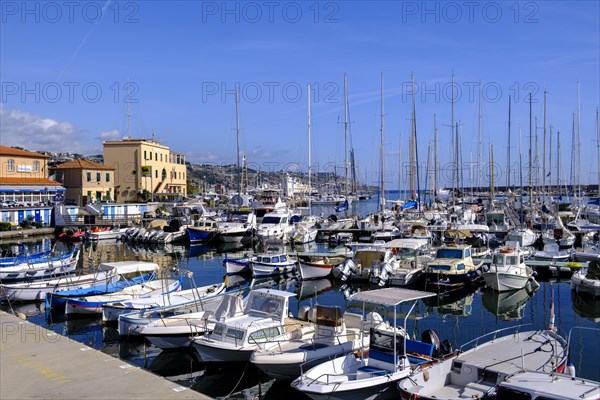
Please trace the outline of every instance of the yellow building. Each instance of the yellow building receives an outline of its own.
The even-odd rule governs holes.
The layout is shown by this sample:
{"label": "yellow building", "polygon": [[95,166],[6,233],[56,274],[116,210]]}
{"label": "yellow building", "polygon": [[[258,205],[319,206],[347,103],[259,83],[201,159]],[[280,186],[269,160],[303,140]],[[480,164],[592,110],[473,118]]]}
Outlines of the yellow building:
{"label": "yellow building", "polygon": [[104,164],[115,169],[115,199],[120,202],[133,201],[174,201],[186,196],[187,187],[186,183],[187,171],[184,155],[176,153],[170,151],[169,147],[160,144],[152,139],[139,139],[130,138],[117,141],[104,141]]}
{"label": "yellow building", "polygon": [[59,182],[48,178],[48,156],[42,154],[5,146],[0,146],[0,200],[5,201],[13,201],[19,204],[26,205],[30,205],[43,202],[54,201],[56,194],[62,194],[64,189]]}
{"label": "yellow building", "polygon": [[57,179],[61,181],[66,189],[65,197],[76,201],[78,205],[110,200],[114,200],[115,169],[105,165],[85,160],[80,159],[60,164],[50,169]]}

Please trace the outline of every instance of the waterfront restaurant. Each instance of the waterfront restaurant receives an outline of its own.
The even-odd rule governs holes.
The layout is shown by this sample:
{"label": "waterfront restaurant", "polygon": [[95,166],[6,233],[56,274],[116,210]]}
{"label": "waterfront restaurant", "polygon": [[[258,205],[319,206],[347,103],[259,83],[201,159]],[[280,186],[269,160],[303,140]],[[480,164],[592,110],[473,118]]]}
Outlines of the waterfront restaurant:
{"label": "waterfront restaurant", "polygon": [[44,203],[62,201],[64,195],[65,189],[60,182],[48,178],[48,156],[39,153],[27,151],[23,149],[3,146],[0,146],[0,203],[14,202],[16,206],[29,206]]}

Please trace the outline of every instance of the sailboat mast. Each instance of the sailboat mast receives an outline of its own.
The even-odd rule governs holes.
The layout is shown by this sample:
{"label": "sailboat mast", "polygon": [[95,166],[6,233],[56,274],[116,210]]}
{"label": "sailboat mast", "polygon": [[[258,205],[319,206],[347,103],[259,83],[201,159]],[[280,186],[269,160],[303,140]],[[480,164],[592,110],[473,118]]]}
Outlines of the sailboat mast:
{"label": "sailboat mast", "polygon": [[482,143],[482,121],[481,104],[482,92],[481,94],[482,89],[481,82],[479,85],[479,90],[478,113],[478,132],[477,155],[477,163],[475,184],[479,191],[480,181],[481,155],[482,147],[481,149]]}
{"label": "sailboat mast", "polygon": [[529,157],[529,201],[531,205],[533,202],[533,187],[532,164],[532,142],[533,138],[532,125],[532,95],[530,92],[529,97],[529,153],[528,151]]}
{"label": "sailboat mast", "polygon": [[560,131],[558,131],[557,134],[557,178],[556,182],[559,196],[561,191],[560,184],[560,164],[561,156],[560,135]]}
{"label": "sailboat mast", "polygon": [[577,177],[576,176],[576,151],[575,153],[576,145],[576,130],[575,126],[576,122],[576,116],[573,112],[572,125],[572,131],[571,154],[571,174],[570,178],[571,182],[570,183],[572,187],[573,193],[575,190]]}
{"label": "sailboat mast", "polygon": [[433,190],[433,198],[435,202],[435,193],[437,189],[439,183],[438,176],[438,132],[436,120],[436,115],[434,112],[434,172],[433,179],[434,177]]}
{"label": "sailboat mast", "polygon": [[308,197],[308,203],[309,215],[311,215],[311,199],[312,195],[311,184],[311,87],[309,82],[307,88],[307,92],[308,96],[307,103],[307,126],[308,148],[308,192],[309,190]]}
{"label": "sailboat mast", "polygon": [[494,184],[494,167],[493,148],[493,144],[490,144],[490,173],[491,181],[490,179],[491,187],[491,193],[490,208],[494,207],[493,206],[495,185]]}
{"label": "sailboat mast", "polygon": [[576,169],[579,193],[581,194],[581,168],[580,164],[581,160],[581,138],[580,134],[581,116],[580,87],[580,83],[578,80],[577,84],[578,110],[577,134],[577,171]]}
{"label": "sailboat mast", "polygon": [[455,204],[455,190],[456,184],[455,179],[454,168],[456,168],[455,164],[454,143],[454,73],[452,70],[451,87],[452,92],[451,95],[451,142],[450,146],[451,150],[451,165],[453,169],[452,175],[453,197],[453,204]]}
{"label": "sailboat mast", "polygon": [[542,155],[543,159],[542,166],[542,177],[543,175],[542,184],[542,204],[545,204],[546,179],[546,128],[547,106],[547,92],[545,89],[544,94],[544,109],[543,114],[544,112],[543,129],[543,150]]}
{"label": "sailboat mast", "polygon": [[348,195],[348,162],[347,157],[348,153],[347,146],[348,119],[348,110],[347,87],[347,75],[345,72],[344,77],[344,156],[345,186],[345,195]]}
{"label": "sailboat mast", "polygon": [[596,124],[597,146],[597,160],[598,166],[597,164],[598,172],[597,170],[598,176],[598,194],[600,198],[600,119],[599,110],[597,107],[596,116]]}
{"label": "sailboat mast", "polygon": [[552,125],[550,125],[549,130],[549,172],[550,178],[548,182],[548,193],[551,198],[552,192],[552,177],[551,173],[552,169],[552,145],[553,129]]}
{"label": "sailboat mast", "polygon": [[511,164],[510,166],[511,144],[511,97],[509,94],[508,115],[508,137],[507,158],[507,167],[506,171],[507,177],[507,190],[509,190],[510,186]]}
{"label": "sailboat mast", "polygon": [[239,114],[239,88],[236,84],[235,94],[236,98],[235,106],[236,114],[236,146],[237,160],[238,182],[238,197],[240,198],[240,202],[239,206],[241,206],[243,202],[241,198],[241,185],[242,173],[240,163],[240,137]]}
{"label": "sailboat mast", "polygon": [[523,181],[522,160],[522,145],[521,147],[522,135],[521,128],[519,128],[519,170],[520,188],[521,186],[520,193],[520,219],[521,227],[523,227],[524,218],[523,217],[524,206],[523,201]]}
{"label": "sailboat mast", "polygon": [[416,112],[415,105],[415,101],[414,94],[415,96],[414,85],[414,74],[411,74],[412,78],[412,102],[413,136],[414,153],[415,161],[416,185],[416,198],[417,204],[420,204],[420,188],[419,169],[418,148],[417,135]]}
{"label": "sailboat mast", "polygon": [[382,216],[384,209],[385,204],[384,181],[384,119],[384,78],[382,72],[380,76],[381,94],[381,100],[380,133],[380,209]]}

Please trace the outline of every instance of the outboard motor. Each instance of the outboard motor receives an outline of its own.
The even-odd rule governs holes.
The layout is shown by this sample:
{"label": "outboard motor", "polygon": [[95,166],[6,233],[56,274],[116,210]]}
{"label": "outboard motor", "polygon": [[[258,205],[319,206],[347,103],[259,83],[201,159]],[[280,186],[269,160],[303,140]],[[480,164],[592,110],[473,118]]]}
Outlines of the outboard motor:
{"label": "outboard motor", "polygon": [[347,281],[350,276],[358,271],[356,266],[354,262],[350,259],[348,259],[342,266],[340,270],[339,269],[339,274],[338,278],[343,281]]}
{"label": "outboard motor", "polygon": [[389,263],[385,263],[381,266],[380,271],[379,282],[379,286],[385,286],[392,272],[392,267]]}
{"label": "outboard motor", "polygon": [[422,342],[432,344],[434,347],[433,351],[432,356],[436,357],[440,356],[441,344],[440,340],[437,334],[432,330],[426,330],[422,332],[421,339]]}

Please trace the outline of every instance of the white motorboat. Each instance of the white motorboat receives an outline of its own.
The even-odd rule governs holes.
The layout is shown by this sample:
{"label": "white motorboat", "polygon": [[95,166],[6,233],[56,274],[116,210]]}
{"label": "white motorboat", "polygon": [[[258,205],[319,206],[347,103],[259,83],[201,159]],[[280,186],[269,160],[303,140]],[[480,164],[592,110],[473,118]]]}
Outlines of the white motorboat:
{"label": "white motorboat", "polygon": [[302,280],[317,279],[323,278],[329,276],[334,268],[343,263],[347,259],[343,256],[330,255],[332,256],[298,256],[299,269]]}
{"label": "white motorboat", "polygon": [[274,340],[288,340],[294,337],[300,338],[309,332],[314,331],[312,324],[288,317],[289,309],[289,298],[296,294],[278,290],[256,289],[251,292],[243,314],[228,318],[222,321],[217,321],[212,332],[208,335],[193,338],[193,345],[204,362],[225,362],[248,361],[253,351],[268,344]]}
{"label": "white motorboat", "polygon": [[41,301],[45,300],[47,294],[67,290],[74,290],[107,285],[117,282],[120,278],[117,269],[107,264],[100,264],[96,272],[77,276],[71,275],[66,275],[57,279],[7,284],[0,284],[0,301],[20,301],[24,302],[29,301]]}
{"label": "white motorboat", "polygon": [[[397,386],[398,381],[409,376],[413,367],[421,363],[433,363],[432,357],[436,347],[433,343],[411,340],[406,333],[405,328],[391,326],[385,323],[371,329],[368,355],[363,350],[360,357],[350,354],[326,361],[306,371],[291,384],[294,388],[313,399],[380,399],[397,398],[398,394]],[[436,295],[432,293],[396,288],[380,289],[355,293],[349,299],[362,303],[364,317],[365,313],[365,304],[376,305],[393,308],[393,321],[396,321],[398,306],[407,302],[411,307],[404,319],[404,327],[408,317],[418,301]],[[432,333],[431,338],[438,338]]]}
{"label": "white motorboat", "polygon": [[223,263],[226,269],[226,274],[229,275],[243,274],[244,273],[251,272],[250,267],[250,262],[256,260],[256,255],[233,259],[228,259],[227,255]]}
{"label": "white motorboat", "polygon": [[120,315],[138,310],[148,310],[168,306],[173,306],[200,300],[205,297],[219,294],[224,292],[226,288],[225,283],[218,283],[197,288],[193,288],[172,293],[159,293],[155,295],[104,304],[102,308],[102,323],[108,323],[118,321]]}
{"label": "white motorboat", "polygon": [[498,292],[517,290],[524,288],[530,280],[534,280],[534,271],[524,263],[524,252],[518,246],[515,248],[504,247],[495,251],[492,256],[492,261],[487,271],[483,273],[483,278],[486,286]]}
{"label": "white motorboat", "polygon": [[379,264],[372,267],[369,279],[371,283],[381,286],[407,286],[415,283],[420,279],[425,264],[433,260],[431,256],[425,254],[428,240],[409,238],[403,239],[395,239],[385,244],[384,247],[391,249],[396,258],[391,262]]}
{"label": "white motorboat", "polygon": [[95,241],[104,240],[109,240],[120,239],[124,235],[125,235],[129,228],[116,228],[100,231],[90,233],[89,240]]}
{"label": "white motorboat", "polygon": [[570,283],[571,289],[577,293],[590,295],[594,297],[600,297],[600,268],[597,261],[592,261],[589,265],[587,269],[576,271],[571,277]]}
{"label": "white motorboat", "polygon": [[57,256],[51,255],[23,263],[0,268],[0,282],[14,282],[28,280],[51,279],[74,272],[76,268],[80,253],[80,246],[75,246],[72,251]]}
{"label": "white motorboat", "polygon": [[162,349],[189,347],[192,342],[192,337],[196,336],[200,336],[212,331],[216,322],[243,315],[244,306],[240,296],[227,294],[214,298],[219,300],[218,306],[214,309],[206,309],[206,304],[202,304],[203,310],[189,313],[182,313],[153,319],[153,321],[141,327],[138,333],[143,336],[154,345]]}
{"label": "white motorboat", "polygon": [[536,251],[533,256],[536,260],[551,261],[567,261],[571,256],[571,251],[559,250],[559,245],[555,243],[544,244],[544,249],[540,251]]}
{"label": "white motorboat", "polygon": [[[500,332],[516,329],[512,327],[491,332],[463,345],[459,350],[439,363],[432,365],[423,364],[415,369],[408,379],[404,379],[398,385],[401,399],[452,400],[493,398],[497,386],[507,378],[524,370],[546,372],[562,371],[565,367],[568,350],[566,340],[552,330],[524,331],[516,331],[505,336],[497,337]],[[475,346],[464,352],[464,349],[473,345]]]}
{"label": "white motorboat", "polygon": [[265,253],[261,254],[257,254],[254,258],[249,261],[251,271],[254,277],[291,274],[294,273],[296,266],[296,260],[292,259],[285,253],[269,254],[271,253]]}
{"label": "white motorboat", "polygon": [[293,229],[289,222],[290,217],[288,211],[275,211],[264,215],[261,222],[258,226],[257,231],[257,238],[263,242],[271,240],[288,241]]}
{"label": "white motorboat", "polygon": [[582,249],[578,251],[573,251],[573,258],[577,261],[583,262],[586,261],[600,261],[600,245],[595,245],[593,246],[589,246]]}
{"label": "white motorboat", "polygon": [[[264,348],[259,348],[253,352],[250,361],[269,376],[281,380],[292,380],[300,376],[302,370],[306,370],[329,359],[357,351],[366,344],[362,342],[365,331],[368,344],[368,329],[361,331],[361,315],[349,313],[343,314],[338,306],[330,306],[316,305],[315,328],[314,336],[301,339],[297,339],[277,341]],[[378,323],[383,320],[379,315]]]}
{"label": "white motorboat", "polygon": [[522,227],[520,228],[516,228],[509,231],[506,235],[506,241],[511,241],[518,242],[520,247],[524,247],[533,245],[536,239],[535,233],[529,228]]}
{"label": "white motorboat", "polygon": [[102,313],[102,308],[105,304],[133,299],[143,297],[166,294],[179,290],[181,286],[181,281],[174,279],[160,279],[127,287],[121,291],[107,294],[71,298],[67,299],[65,307],[65,317],[72,317],[76,315],[98,315]]}
{"label": "white motorboat", "polygon": [[334,268],[332,271],[334,278],[344,281],[352,280],[353,281],[368,281],[373,268],[379,265],[391,262],[395,259],[391,250],[382,246],[374,245],[354,245],[354,254],[351,259],[347,259],[344,263]]}

